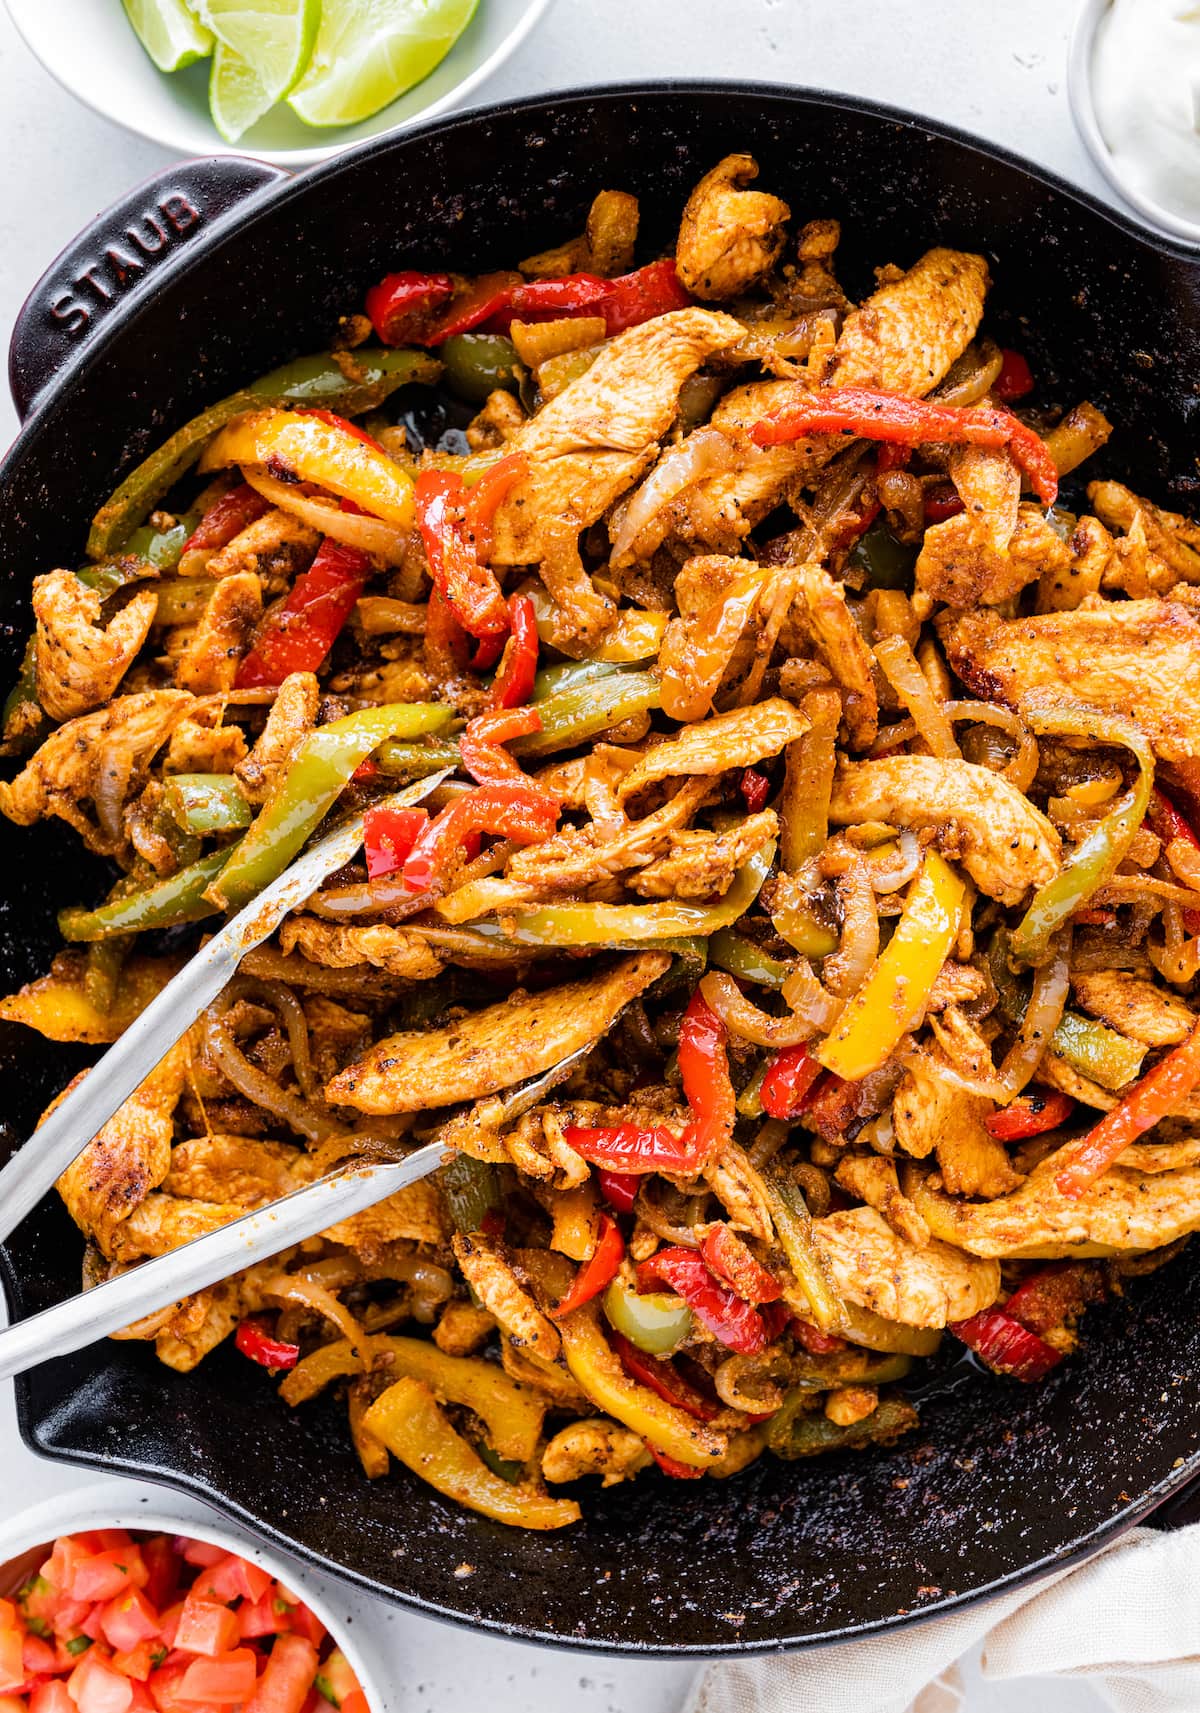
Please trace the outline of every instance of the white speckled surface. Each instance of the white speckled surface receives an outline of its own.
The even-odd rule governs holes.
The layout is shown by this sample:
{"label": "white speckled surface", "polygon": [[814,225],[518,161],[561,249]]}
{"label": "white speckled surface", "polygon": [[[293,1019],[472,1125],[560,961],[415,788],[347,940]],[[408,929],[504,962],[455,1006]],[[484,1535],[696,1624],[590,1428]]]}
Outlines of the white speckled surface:
{"label": "white speckled surface", "polygon": [[[558,0],[541,29],[479,95],[488,101],[590,82],[670,75],[744,77],[804,84],[874,97],[954,123],[1028,155],[1111,200],[1073,131],[1065,95],[1065,53],[1073,0],[839,0],[833,7],[813,0]],[[27,289],[57,252],[95,212],[170,160],[165,152],[107,124],[66,96],[29,55],[0,8],[0,132],[4,145],[0,222],[0,326],[10,327]],[[442,1713],[486,1706],[489,1713],[571,1708],[573,1713],[674,1713],[690,1680],[692,1667],[591,1659],[473,1636],[346,1594],[341,1601],[357,1623],[372,1626],[392,1662],[391,1713]],[[91,1477],[33,1457],[18,1440],[8,1385],[0,1393],[0,1519]],[[1089,1689],[1046,1685],[987,1686],[969,1666],[971,1713],[1097,1713],[1103,1704]],[[0,446],[16,431],[15,415],[6,394],[0,401]],[[150,1489],[114,1479],[134,1508]]]}

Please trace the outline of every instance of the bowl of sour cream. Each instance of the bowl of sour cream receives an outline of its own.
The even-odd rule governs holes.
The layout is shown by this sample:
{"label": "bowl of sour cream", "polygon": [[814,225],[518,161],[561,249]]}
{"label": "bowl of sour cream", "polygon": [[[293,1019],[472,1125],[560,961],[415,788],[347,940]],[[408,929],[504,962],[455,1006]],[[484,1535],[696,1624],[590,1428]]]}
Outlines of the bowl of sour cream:
{"label": "bowl of sour cream", "polygon": [[1090,153],[1118,194],[1155,227],[1200,246],[1200,3],[1196,0],[1085,0],[1075,24],[1069,53],[1068,88],[1074,120]]}

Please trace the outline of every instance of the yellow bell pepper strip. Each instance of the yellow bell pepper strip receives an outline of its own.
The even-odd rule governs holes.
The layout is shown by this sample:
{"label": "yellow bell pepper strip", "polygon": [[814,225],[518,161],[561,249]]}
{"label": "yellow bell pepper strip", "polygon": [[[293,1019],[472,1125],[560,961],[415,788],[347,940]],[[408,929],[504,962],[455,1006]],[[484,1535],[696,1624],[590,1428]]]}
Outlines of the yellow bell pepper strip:
{"label": "yellow bell pepper strip", "polygon": [[173,774],[164,781],[162,806],[185,832],[201,835],[241,830],[249,826],[253,812],[233,774]]}
{"label": "yellow bell pepper strip", "polygon": [[1119,716],[1104,714],[1090,708],[1068,707],[1027,710],[1027,723],[1036,736],[1083,736],[1094,742],[1129,747],[1138,762],[1139,774],[1130,792],[1096,825],[1064,863],[1057,876],[1039,889],[1008,943],[1012,957],[1026,963],[1040,963],[1049,956],[1049,939],[1113,874],[1124,857],[1148,810],[1154,781],[1155,763],[1150,741],[1136,724]]}
{"label": "yellow bell pepper strip", "polygon": [[[532,1390],[511,1379],[498,1364],[478,1358],[448,1355],[427,1339],[380,1334],[371,1341],[375,1356],[386,1360],[386,1371],[398,1378],[413,1378],[428,1386],[443,1403],[452,1403],[471,1409],[484,1424],[490,1445],[502,1457],[525,1462],[535,1454],[546,1405]],[[294,1406],[308,1400],[336,1380],[360,1372],[361,1361],[348,1340],[337,1340],[304,1356],[279,1389],[284,1401]]]}
{"label": "yellow bell pepper strip", "polygon": [[168,877],[90,910],[79,907],[65,908],[58,916],[59,933],[69,942],[90,942],[121,934],[142,932],[200,920],[217,913],[218,907],[206,897],[207,890],[231,858],[230,848],[226,847],[210,853]]}
{"label": "yellow bell pepper strip", "polygon": [[691,1310],[682,1298],[672,1293],[639,1293],[627,1289],[620,1279],[614,1279],[605,1292],[603,1300],[604,1313],[617,1335],[638,1349],[651,1355],[664,1356],[674,1352],[692,1332],[693,1320]]}
{"label": "yellow bell pepper strip", "polygon": [[412,478],[382,450],[335,422],[316,414],[269,409],[248,412],[234,419],[216,435],[200,457],[199,471],[206,473],[237,465],[261,465],[282,481],[309,481],[343,499],[352,500],[370,514],[405,529],[411,526],[414,516]]}
{"label": "yellow bell pepper strip", "polygon": [[[328,353],[304,357],[275,370],[245,388],[213,404],[186,423],[136,467],[94,516],[87,544],[88,558],[103,559],[127,539],[185,472],[195,463],[207,441],[237,416],[265,405],[305,404],[323,406],[349,416],[377,407],[398,387],[413,382],[432,385],[441,372],[441,364],[425,352],[406,350],[392,352],[360,349],[338,362]],[[359,378],[347,380],[347,369]]]}
{"label": "yellow bell pepper strip", "polygon": [[815,1050],[815,1057],[827,1069],[849,1081],[858,1081],[884,1063],[905,1033],[924,1010],[934,982],[956,938],[966,890],[963,881],[934,849],[927,850],[922,870],[912,886],[893,937],[868,974],[861,988],[848,1002],[831,1035]]}
{"label": "yellow bell pepper strip", "polygon": [[625,943],[659,942],[693,936],[705,937],[734,922],[750,908],[768,874],[774,854],[774,841],[768,841],[751,856],[736,875],[723,900],[710,906],[676,902],[626,906],[583,903],[550,906],[511,916],[504,926],[482,918],[466,926],[483,940],[526,945],[563,946],[598,945],[613,949]]}
{"label": "yellow bell pepper strip", "polygon": [[842,715],[841,697],[836,690],[815,690],[803,698],[802,707],[810,722],[810,730],[787,747],[784,785],[780,805],[781,832],[780,853],[784,872],[795,873],[804,863],[821,852],[828,837],[828,812],[836,762],[836,739]]}
{"label": "yellow bell pepper strip", "polygon": [[1066,1145],[1060,1152],[1061,1169],[1055,1177],[1055,1186],[1064,1197],[1074,1200],[1086,1193],[1128,1146],[1168,1114],[1200,1084],[1200,1021],[1183,1041],[1151,1069],[1083,1139]]}
{"label": "yellow bell pepper strip", "polygon": [[507,1481],[490,1470],[452,1425],[437,1404],[431,1390],[418,1379],[403,1378],[383,1393],[363,1416],[363,1426],[424,1481],[460,1505],[511,1526],[542,1530],[558,1529],[580,1520],[580,1507],[572,1500],[551,1498],[532,1487]]}
{"label": "yellow bell pepper strip", "polygon": [[179,959],[132,958],[118,970],[115,992],[107,1008],[98,1006],[88,993],[81,971],[64,972],[61,966],[0,1001],[0,1020],[22,1023],[54,1041],[106,1044],[114,1042],[179,969]]}
{"label": "yellow bell pepper strip", "polygon": [[539,757],[576,747],[592,739],[612,726],[641,713],[655,710],[661,706],[661,687],[657,675],[651,672],[617,673],[597,681],[577,682],[537,703],[542,729],[516,741],[514,751],[521,756]]}
{"label": "yellow bell pepper strip", "polygon": [[906,1399],[896,1396],[882,1398],[874,1412],[859,1422],[843,1427],[836,1425],[822,1413],[811,1411],[812,1392],[798,1388],[787,1397],[766,1428],[767,1442],[774,1454],[784,1460],[793,1460],[838,1450],[857,1449],[873,1444],[886,1443],[917,1427],[919,1419],[916,1409]]}
{"label": "yellow bell pepper strip", "polygon": [[727,1436],[706,1424],[699,1422],[629,1377],[604,1335],[595,1305],[587,1304],[559,1324],[566,1363],[573,1377],[596,1406],[678,1461],[701,1470],[715,1462],[727,1448]]}
{"label": "yellow bell pepper strip", "polygon": [[314,730],[301,745],[289,769],[207,893],[208,899],[222,909],[237,908],[282,873],[332,806],[361,762],[387,737],[413,737],[442,729],[451,721],[453,711],[442,705],[428,703],[390,704],[362,709]]}
{"label": "yellow bell pepper strip", "polygon": [[815,1235],[811,1218],[802,1193],[790,1179],[763,1174],[762,1180],[777,1238],[787,1260],[797,1287],[805,1300],[807,1314],[823,1333],[844,1336],[846,1328],[844,1307],[835,1287],[829,1263]]}

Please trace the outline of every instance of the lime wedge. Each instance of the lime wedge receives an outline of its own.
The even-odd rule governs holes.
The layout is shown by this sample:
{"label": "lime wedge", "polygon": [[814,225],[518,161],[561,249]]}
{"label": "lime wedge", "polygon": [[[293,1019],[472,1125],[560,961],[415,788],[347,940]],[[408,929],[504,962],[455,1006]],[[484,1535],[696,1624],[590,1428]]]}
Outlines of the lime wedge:
{"label": "lime wedge", "polygon": [[274,99],[254,70],[245,61],[222,42],[218,42],[213,59],[209,85],[210,112],[218,132],[228,142],[234,143],[275,104]]}
{"label": "lime wedge", "polygon": [[428,75],[445,57],[472,17],[478,0],[324,0],[320,31],[308,71],[289,98],[292,109],[308,125],[323,127],[351,124],[371,116]]}
{"label": "lime wedge", "polygon": [[212,53],[214,44],[212,35],[192,14],[182,0],[123,0],[124,9],[144,48],[156,66],[164,72],[175,72]]}
{"label": "lime wedge", "polygon": [[[316,37],[321,13],[321,0],[195,0],[197,13],[219,41],[253,72],[272,103],[288,93],[306,70]],[[235,73],[227,67],[225,77],[232,80]]]}

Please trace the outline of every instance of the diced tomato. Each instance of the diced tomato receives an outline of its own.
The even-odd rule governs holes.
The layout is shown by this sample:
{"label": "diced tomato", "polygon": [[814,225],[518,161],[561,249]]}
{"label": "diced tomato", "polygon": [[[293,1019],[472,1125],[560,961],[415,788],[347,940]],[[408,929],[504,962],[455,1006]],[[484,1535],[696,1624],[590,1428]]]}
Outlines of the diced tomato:
{"label": "diced tomato", "polygon": [[141,1553],[148,1573],[144,1591],[148,1600],[160,1612],[173,1602],[179,1581],[179,1557],[167,1536],[159,1535],[142,1542]]}
{"label": "diced tomato", "polygon": [[196,1659],[186,1669],[179,1688],[181,1700],[204,1702],[217,1705],[234,1705],[248,1701],[254,1692],[258,1675],[256,1654],[248,1648],[240,1648],[211,1659]]}
{"label": "diced tomato", "polygon": [[49,1642],[34,1634],[24,1634],[22,1648],[23,1668],[27,1676],[50,1674],[56,1670],[58,1658],[57,1649]]}
{"label": "diced tomato", "polygon": [[139,1641],[131,1650],[115,1652],[112,1657],[113,1668],[129,1678],[141,1682],[147,1682],[155,1669],[165,1658],[166,1652],[161,1639]]}
{"label": "diced tomato", "polygon": [[174,1603],[161,1614],[160,1624],[162,1641],[169,1648],[175,1648],[178,1630],[185,1603],[181,1600]]}
{"label": "diced tomato", "polygon": [[20,1688],[26,1680],[26,1671],[23,1658],[23,1636],[18,1624],[16,1611],[10,1602],[4,1601],[0,1603],[0,1693]]}
{"label": "diced tomato", "polygon": [[344,1698],[341,1705],[341,1713],[370,1713],[365,1693],[361,1688],[357,1688]]}
{"label": "diced tomato", "polygon": [[180,1699],[179,1692],[184,1675],[192,1661],[187,1656],[170,1659],[153,1674],[147,1686],[158,1713],[194,1713],[189,1709],[185,1709]]}
{"label": "diced tomato", "polygon": [[129,1713],[133,1700],[133,1687],[130,1680],[119,1673],[102,1657],[96,1648],[84,1655],[67,1681],[67,1689],[80,1713]]}
{"label": "diced tomato", "polygon": [[42,1567],[41,1575],[61,1593],[68,1589],[75,1566],[85,1558],[91,1556],[90,1549],[71,1536],[64,1536],[55,1541],[50,1557]]}
{"label": "diced tomato", "polygon": [[196,1592],[223,1602],[229,1602],[241,1598],[253,1602],[262,1598],[272,1586],[272,1577],[260,1567],[234,1554],[229,1554],[209,1571],[198,1576],[194,1588]]}
{"label": "diced tomato", "polygon": [[233,1650],[241,1638],[237,1616],[230,1608],[216,1601],[208,1600],[189,1594],[185,1600],[175,1638],[175,1647],[184,1652],[212,1657]]}
{"label": "diced tomato", "polygon": [[76,1713],[75,1706],[64,1682],[56,1679],[40,1685],[32,1692],[29,1703],[29,1713]]}
{"label": "diced tomato", "polygon": [[135,1588],[118,1596],[102,1609],[101,1626],[105,1638],[115,1653],[130,1650],[140,1642],[160,1637],[161,1630],[159,1615],[140,1589]]}
{"label": "diced tomato", "polygon": [[310,1642],[313,1646],[319,1648],[326,1636],[326,1628],[319,1618],[302,1602],[287,1593],[280,1584],[281,1593],[293,1608],[290,1615],[290,1627],[293,1632]]}
{"label": "diced tomato", "polygon": [[211,1567],[220,1562],[226,1555],[225,1549],[214,1544],[191,1539],[187,1537],[177,1536],[174,1541],[175,1550],[185,1562],[196,1566]]}
{"label": "diced tomato", "polygon": [[148,1574],[139,1550],[133,1546],[111,1548],[80,1560],[75,1564],[69,1585],[65,1591],[71,1599],[82,1601],[107,1601],[132,1587],[144,1586]]}
{"label": "diced tomato", "polygon": [[252,1696],[246,1703],[246,1713],[300,1713],[317,1672],[319,1660],[316,1645],[299,1634],[287,1634],[278,1638]]}
{"label": "diced tomato", "polygon": [[253,1602],[245,1601],[236,1609],[242,1639],[249,1639],[276,1635],[290,1629],[290,1609],[269,1589],[260,1601]]}

